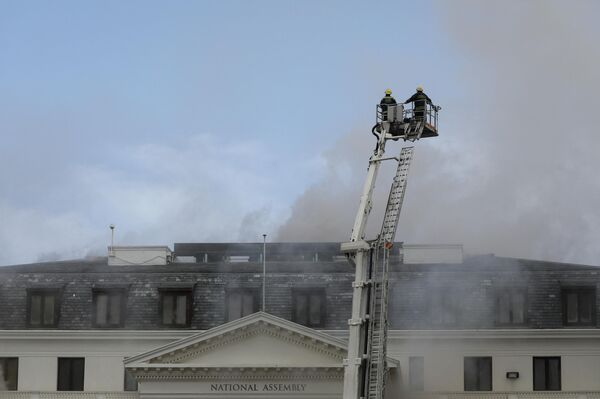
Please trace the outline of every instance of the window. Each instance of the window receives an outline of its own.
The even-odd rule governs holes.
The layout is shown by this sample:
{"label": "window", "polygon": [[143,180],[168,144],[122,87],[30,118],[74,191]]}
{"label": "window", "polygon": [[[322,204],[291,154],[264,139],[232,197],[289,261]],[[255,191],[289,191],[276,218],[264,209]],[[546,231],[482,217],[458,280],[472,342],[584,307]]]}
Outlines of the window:
{"label": "window", "polygon": [[84,376],[85,358],[58,358],[58,378],[57,391],[83,391],[84,387]]}
{"label": "window", "polygon": [[464,391],[492,391],[492,357],[464,357]]}
{"label": "window", "polygon": [[122,327],[123,325],[125,309],[125,299],[124,290],[120,289],[108,289],[104,290],[93,290],[93,325],[96,327]]}
{"label": "window", "polygon": [[163,290],[161,293],[160,303],[161,307],[161,323],[164,326],[179,327],[189,327],[191,324],[191,316],[192,290]]}
{"label": "window", "polygon": [[258,290],[248,289],[235,289],[227,291],[227,320],[230,321],[249,315],[258,311]]}
{"label": "window", "polygon": [[0,391],[3,390],[13,391],[17,390],[18,382],[18,358],[0,358],[0,372],[2,373]]}
{"label": "window", "polygon": [[534,357],[533,360],[534,390],[539,391],[556,391],[561,390],[561,357]]}
{"label": "window", "polygon": [[411,391],[424,391],[424,357],[409,357],[409,385]]}
{"label": "window", "polygon": [[526,289],[508,289],[497,292],[496,300],[496,325],[521,325],[525,324],[526,320],[527,307],[526,302],[527,294]]}
{"label": "window", "polygon": [[569,288],[562,290],[563,314],[563,322],[565,326],[576,325],[595,325],[596,301],[595,288]]}
{"label": "window", "polygon": [[323,327],[325,318],[325,289],[294,289],[292,297],[293,315],[293,321],[297,323],[310,327]]}
{"label": "window", "polygon": [[33,327],[42,328],[57,327],[58,323],[59,309],[59,290],[45,289],[37,289],[35,290],[29,290],[27,299],[28,303],[28,312],[27,316],[28,320],[28,326]]}
{"label": "window", "polygon": [[124,391],[137,391],[138,389],[138,385],[137,381],[133,375],[125,369],[124,376]]}

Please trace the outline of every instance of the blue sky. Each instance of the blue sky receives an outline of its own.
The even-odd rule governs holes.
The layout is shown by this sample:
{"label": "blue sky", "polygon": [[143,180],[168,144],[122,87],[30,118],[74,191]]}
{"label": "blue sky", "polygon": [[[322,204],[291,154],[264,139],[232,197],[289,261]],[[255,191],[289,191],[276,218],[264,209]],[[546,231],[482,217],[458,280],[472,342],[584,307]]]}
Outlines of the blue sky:
{"label": "blue sky", "polygon": [[[443,107],[442,125],[446,133],[434,142],[419,144],[426,160],[438,158],[444,173],[462,184],[497,156],[491,148],[496,138],[480,142],[470,139],[486,128],[486,117],[495,115],[491,98],[498,92],[507,97],[529,77],[539,76],[534,67],[573,45],[554,39],[598,33],[581,23],[595,6],[591,1],[567,8],[563,2],[511,2],[483,7],[475,2],[393,2],[382,4],[353,1],[238,1],[202,2],[98,1],[0,2],[0,131],[2,136],[0,182],[0,215],[5,222],[0,229],[0,264],[75,257],[103,253],[108,240],[107,224],[116,223],[118,241],[124,244],[184,241],[252,241],[266,231],[275,239],[327,239],[314,230],[294,234],[294,220],[322,219],[314,209],[299,215],[298,201],[311,194],[321,197],[324,181],[341,181],[339,188],[325,183],[345,207],[339,205],[339,220],[352,220],[355,201],[351,188],[362,185],[364,166],[372,145],[369,134],[375,104],[389,86],[399,98],[409,97],[418,83]],[[539,244],[515,248],[509,241],[496,249],[497,237],[479,243],[471,230],[488,228],[478,225],[457,236],[431,233],[451,228],[424,228],[416,221],[407,220],[407,237],[421,241],[463,241],[474,250],[512,255],[591,261],[596,252],[580,257],[545,250],[557,236],[547,236]],[[539,17],[538,34],[530,36],[536,51],[520,48],[521,59],[511,58],[521,38],[510,33],[537,29],[535,18]],[[512,188],[515,210],[532,199],[520,200],[523,191],[537,176],[533,174]],[[570,77],[558,71],[540,79],[540,88]],[[411,204],[441,195],[417,187]],[[342,239],[347,225],[332,223],[331,240]],[[458,198],[444,212],[454,214],[465,205]],[[520,78],[518,62],[533,66]],[[547,231],[540,213],[531,223]],[[522,18],[532,12],[535,21],[528,27]],[[433,171],[421,167],[421,183]],[[551,42],[548,56],[542,50],[547,37]],[[597,65],[595,49],[586,65]],[[480,191],[483,200],[495,190]],[[482,185],[466,185],[465,193]],[[501,132],[503,120],[492,123]],[[545,24],[554,15],[559,23]],[[506,234],[518,226],[505,225]],[[548,160],[541,156],[541,171]],[[478,38],[487,38],[482,49]]]}
{"label": "blue sky", "polygon": [[[316,146],[329,147],[351,126],[370,123],[373,103],[386,86],[402,86],[406,96],[416,83],[427,79],[433,86],[439,62],[449,62],[434,56],[425,70],[404,60],[409,56],[421,59],[428,54],[441,54],[430,29],[423,29],[423,41],[434,46],[396,45],[410,40],[406,33],[417,30],[420,23],[408,15],[432,15],[430,7],[397,5],[395,23],[381,23],[381,10],[360,3],[330,2],[113,2],[3,3],[1,45],[3,54],[0,74],[5,125],[12,164],[27,169],[31,161],[22,157],[22,151],[44,158],[51,148],[53,167],[65,167],[74,162],[130,167],[118,151],[123,146],[145,143],[168,143],[181,146],[193,134],[208,134],[234,140],[258,140],[268,145],[271,156],[280,157],[282,162],[297,163],[316,155]],[[305,185],[310,176],[299,176],[292,186]],[[388,45],[398,49],[391,52],[384,51]],[[21,176],[15,176],[18,184],[22,184]]]}

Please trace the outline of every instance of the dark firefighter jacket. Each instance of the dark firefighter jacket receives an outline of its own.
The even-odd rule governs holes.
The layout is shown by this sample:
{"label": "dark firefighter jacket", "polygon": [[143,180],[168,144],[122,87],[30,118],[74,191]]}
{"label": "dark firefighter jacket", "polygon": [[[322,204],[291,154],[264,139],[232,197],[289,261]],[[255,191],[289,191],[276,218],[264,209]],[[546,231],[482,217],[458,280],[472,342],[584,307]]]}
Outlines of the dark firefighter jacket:
{"label": "dark firefighter jacket", "polygon": [[395,99],[390,95],[386,95],[385,98],[384,96],[380,102],[380,105],[396,105],[397,103]]}
{"label": "dark firefighter jacket", "polygon": [[412,95],[409,99],[405,101],[405,105],[407,103],[414,102],[415,115],[423,115],[425,111],[426,103],[432,105],[431,99],[423,92],[417,92]]}
{"label": "dark firefighter jacket", "polygon": [[382,114],[381,116],[383,121],[387,120],[387,111],[388,105],[396,105],[397,103],[395,99],[390,95],[386,94],[382,99],[380,103]]}

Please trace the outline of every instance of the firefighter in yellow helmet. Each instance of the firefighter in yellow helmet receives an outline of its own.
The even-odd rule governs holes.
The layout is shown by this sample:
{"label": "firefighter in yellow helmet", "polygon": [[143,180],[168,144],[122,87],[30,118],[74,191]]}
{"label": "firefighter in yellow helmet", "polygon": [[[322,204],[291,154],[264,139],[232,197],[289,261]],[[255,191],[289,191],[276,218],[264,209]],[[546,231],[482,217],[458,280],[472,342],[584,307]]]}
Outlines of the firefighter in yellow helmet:
{"label": "firefighter in yellow helmet", "polygon": [[391,96],[392,92],[390,88],[385,90],[385,95],[380,102],[381,109],[382,113],[382,120],[387,120],[387,106],[390,105],[396,105],[397,103],[395,99]]}
{"label": "firefighter in yellow helmet", "polygon": [[423,91],[422,86],[417,86],[416,93],[412,95],[409,99],[404,102],[404,104],[413,102],[414,118],[415,121],[423,121],[425,118],[426,108],[426,104],[433,105],[431,100]]}

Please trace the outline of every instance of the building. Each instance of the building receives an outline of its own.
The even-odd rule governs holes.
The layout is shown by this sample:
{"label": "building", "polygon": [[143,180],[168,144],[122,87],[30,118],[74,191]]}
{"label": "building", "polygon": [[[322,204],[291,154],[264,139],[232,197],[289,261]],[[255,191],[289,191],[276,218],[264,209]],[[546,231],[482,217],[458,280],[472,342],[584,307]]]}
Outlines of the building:
{"label": "building", "polygon": [[[0,268],[0,363],[2,371],[0,398],[101,398],[105,399],[164,398],[340,398],[354,270],[339,252],[339,243],[267,244],[266,307],[262,312],[262,244],[175,244],[173,251],[166,247],[110,247],[108,258],[8,266]],[[600,398],[600,330],[597,326],[599,267],[484,256],[463,257],[458,246],[396,246],[391,265],[390,329],[388,339],[390,375],[386,397],[493,398]]]}

